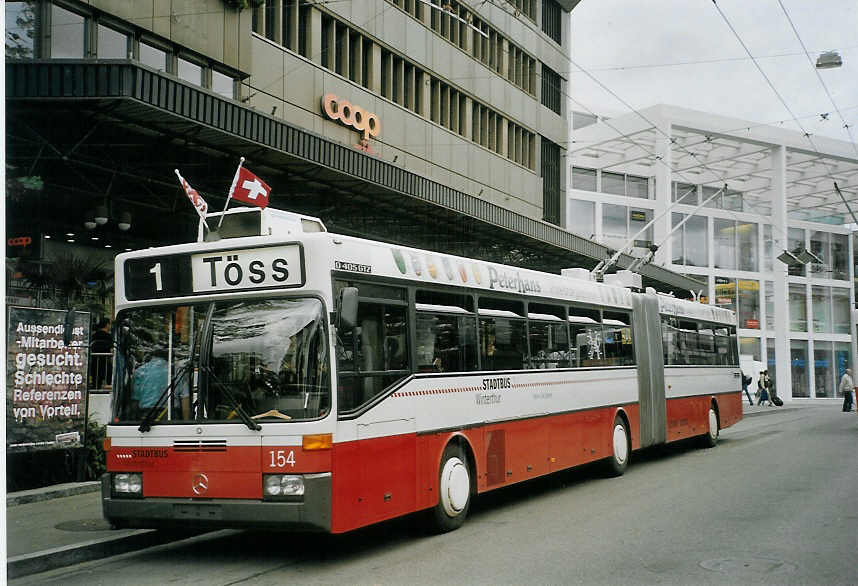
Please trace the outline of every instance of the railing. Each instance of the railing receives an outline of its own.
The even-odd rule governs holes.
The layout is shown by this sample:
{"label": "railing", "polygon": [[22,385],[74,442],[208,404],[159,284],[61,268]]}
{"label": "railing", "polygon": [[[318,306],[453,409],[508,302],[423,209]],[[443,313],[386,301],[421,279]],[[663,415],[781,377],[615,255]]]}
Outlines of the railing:
{"label": "railing", "polygon": [[91,352],[90,356],[88,386],[89,391],[109,391],[112,387],[113,361],[113,354],[109,352],[103,353]]}

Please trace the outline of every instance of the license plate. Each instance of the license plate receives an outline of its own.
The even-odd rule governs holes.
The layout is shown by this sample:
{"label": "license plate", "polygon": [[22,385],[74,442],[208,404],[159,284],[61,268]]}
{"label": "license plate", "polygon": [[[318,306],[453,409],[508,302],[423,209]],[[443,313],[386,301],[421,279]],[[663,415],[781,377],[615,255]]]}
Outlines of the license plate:
{"label": "license plate", "polygon": [[218,520],[222,519],[222,511],[220,505],[208,504],[201,504],[190,503],[186,504],[174,504],[174,516],[178,519]]}

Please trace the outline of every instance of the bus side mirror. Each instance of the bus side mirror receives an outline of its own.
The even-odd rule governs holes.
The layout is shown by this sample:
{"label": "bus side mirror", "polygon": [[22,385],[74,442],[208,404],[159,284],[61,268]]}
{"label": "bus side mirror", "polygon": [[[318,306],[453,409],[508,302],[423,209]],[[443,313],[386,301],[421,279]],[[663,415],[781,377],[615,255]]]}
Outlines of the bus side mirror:
{"label": "bus side mirror", "polygon": [[354,328],[357,321],[358,299],[358,288],[354,287],[345,287],[341,290],[338,302],[337,314],[338,316],[338,328],[348,331]]}

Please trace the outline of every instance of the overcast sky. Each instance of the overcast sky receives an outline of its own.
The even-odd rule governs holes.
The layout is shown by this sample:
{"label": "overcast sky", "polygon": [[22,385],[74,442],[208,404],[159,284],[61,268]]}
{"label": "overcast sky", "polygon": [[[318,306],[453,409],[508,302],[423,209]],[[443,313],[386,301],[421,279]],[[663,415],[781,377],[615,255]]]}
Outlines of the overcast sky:
{"label": "overcast sky", "polygon": [[[612,116],[631,111],[575,67],[580,66],[634,109],[664,103],[756,122],[796,129],[793,114],[808,132],[849,141],[845,128],[802,48],[801,41],[815,61],[821,51],[836,49],[844,59],[842,68],[818,71],[837,107],[851,128],[853,138],[858,142],[858,0],[746,0],[692,0],[582,0],[572,12],[572,48],[573,70],[570,89],[574,109]],[[751,59],[720,13],[719,7],[789,108],[785,107]],[[787,14],[796,27],[801,43],[790,25]],[[829,113],[828,120],[821,120],[822,113]]]}

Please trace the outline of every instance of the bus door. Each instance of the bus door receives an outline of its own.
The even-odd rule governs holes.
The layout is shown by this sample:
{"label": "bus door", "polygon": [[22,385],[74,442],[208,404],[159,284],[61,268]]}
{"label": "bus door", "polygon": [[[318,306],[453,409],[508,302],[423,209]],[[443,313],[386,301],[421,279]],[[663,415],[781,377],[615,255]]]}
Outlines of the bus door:
{"label": "bus door", "polygon": [[633,294],[633,323],[638,379],[640,418],[640,431],[641,447],[666,442],[666,413],[663,348],[658,299],[656,294]]}

